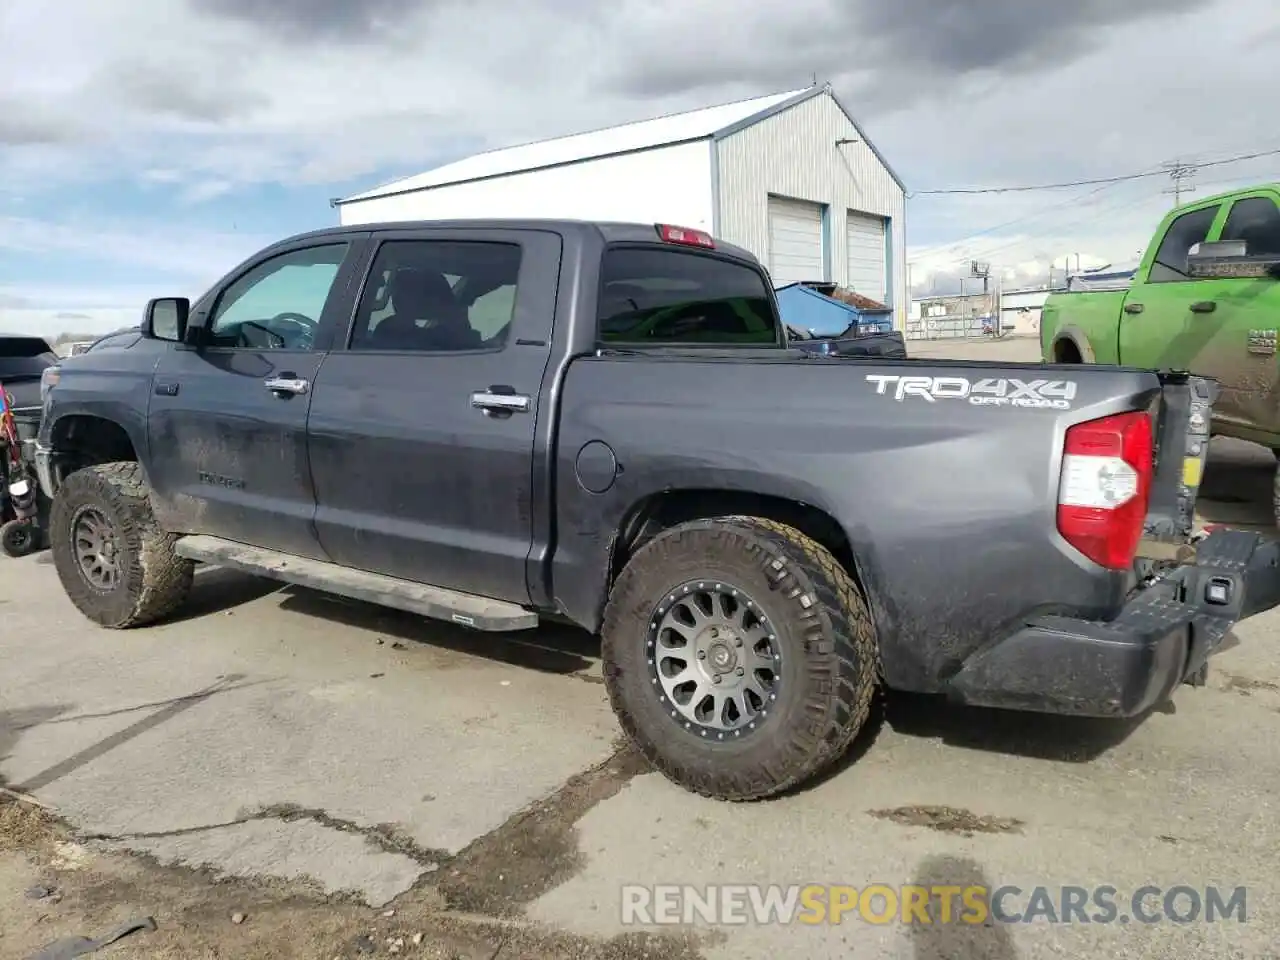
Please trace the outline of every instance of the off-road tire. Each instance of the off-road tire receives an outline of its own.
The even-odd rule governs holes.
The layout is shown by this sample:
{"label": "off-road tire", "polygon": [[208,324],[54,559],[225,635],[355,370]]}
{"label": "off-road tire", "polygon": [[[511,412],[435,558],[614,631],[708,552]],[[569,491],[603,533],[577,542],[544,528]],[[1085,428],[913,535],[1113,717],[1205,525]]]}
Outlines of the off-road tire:
{"label": "off-road tire", "polygon": [[[704,796],[731,801],[758,800],[784,792],[815,776],[845,754],[868,718],[879,679],[879,656],[874,624],[861,591],[829,550],[793,527],[759,517],[731,516],[689,522],[662,532],[640,548],[623,569],[611,591],[602,627],[602,655],[606,688],[620,725],[650,763],[676,784]],[[654,689],[648,661],[648,634],[657,605],[679,584],[704,578],[723,581],[747,592],[765,610],[783,648],[783,677],[778,700],[762,728],[741,741],[712,742],[692,734],[672,719]]]}
{"label": "off-road tire", "polygon": [[28,519],[13,519],[0,526],[0,549],[9,558],[21,558],[36,552],[40,547],[40,534],[34,523]]}
{"label": "off-road tire", "polygon": [[[55,496],[50,513],[50,540],[54,564],[64,589],[74,605],[85,617],[107,628],[120,629],[146,625],[169,615],[184,602],[192,586],[194,563],[175,554],[176,537],[164,531],[154,517],[141,467],[135,462],[115,462],[83,468],[67,477]],[[114,588],[107,592],[92,585],[82,572],[75,554],[72,525],[84,507],[93,507],[110,521],[116,535],[121,575]]]}

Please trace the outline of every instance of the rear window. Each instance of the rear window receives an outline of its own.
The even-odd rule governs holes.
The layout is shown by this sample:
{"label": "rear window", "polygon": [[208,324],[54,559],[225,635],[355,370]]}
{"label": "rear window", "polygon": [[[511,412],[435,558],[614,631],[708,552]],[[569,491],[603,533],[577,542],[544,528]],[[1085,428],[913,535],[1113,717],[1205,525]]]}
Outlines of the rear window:
{"label": "rear window", "polygon": [[761,273],[745,265],[698,253],[660,248],[614,248],[604,255],[599,317],[600,341],[609,344],[646,345],[686,345],[779,346],[778,321],[770,290]]}
{"label": "rear window", "polygon": [[57,358],[46,341],[38,337],[24,337],[0,336],[0,382],[7,380],[39,378],[44,369],[57,363]]}

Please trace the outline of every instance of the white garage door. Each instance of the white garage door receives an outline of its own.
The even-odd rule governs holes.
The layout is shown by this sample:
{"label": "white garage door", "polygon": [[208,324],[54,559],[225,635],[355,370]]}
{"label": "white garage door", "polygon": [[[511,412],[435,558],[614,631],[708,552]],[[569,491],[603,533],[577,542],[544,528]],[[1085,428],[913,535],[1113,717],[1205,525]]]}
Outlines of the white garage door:
{"label": "white garage door", "polygon": [[823,219],[821,206],[807,202],[770,197],[768,203],[769,237],[769,270],[775,287],[799,281],[825,281],[823,249]]}
{"label": "white garage door", "polygon": [[884,218],[850,210],[847,214],[847,285],[856,292],[882,303],[886,303],[887,291],[886,223]]}

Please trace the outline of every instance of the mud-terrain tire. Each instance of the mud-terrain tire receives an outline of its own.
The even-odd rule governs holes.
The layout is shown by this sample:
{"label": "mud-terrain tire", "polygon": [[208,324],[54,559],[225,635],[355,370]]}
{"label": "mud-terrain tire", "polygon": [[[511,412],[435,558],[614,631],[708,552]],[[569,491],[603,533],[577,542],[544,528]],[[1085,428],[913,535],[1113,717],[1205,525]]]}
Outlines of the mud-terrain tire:
{"label": "mud-terrain tire", "polygon": [[0,549],[9,558],[21,558],[36,552],[40,547],[41,538],[35,524],[30,519],[13,519],[0,526]]}
{"label": "mud-terrain tire", "polygon": [[[793,527],[761,518],[733,516],[693,521],[662,532],[640,548],[618,576],[606,607],[602,632],[602,657],[607,691],[621,726],[651,764],[675,783],[701,795],[728,801],[758,800],[784,792],[816,775],[845,753],[868,718],[880,677],[876,632],[864,596],[831,552]],[[699,671],[711,671],[711,663],[744,663],[753,667],[777,656],[776,681],[755,713],[733,712],[754,719],[755,726],[724,730],[699,723],[687,703],[727,694],[708,673],[698,672],[695,692],[683,703],[678,688],[667,687],[694,668],[698,651],[703,654]],[[675,615],[708,625],[740,594],[760,614],[753,627],[727,628],[728,641],[716,640],[709,659],[701,642],[686,634],[688,659],[686,669],[666,674],[662,665],[672,663],[672,640],[683,628],[707,636],[712,627],[684,626],[673,633],[665,629]],[[693,618],[685,598],[710,598],[711,620]],[[737,636],[760,637],[766,639],[743,646]],[[721,676],[733,682],[737,667]]]}
{"label": "mud-terrain tire", "polygon": [[50,513],[51,550],[56,571],[68,597],[82,614],[103,627],[119,629],[142,626],[162,618],[176,610],[186,598],[192,585],[194,564],[174,553],[175,536],[165,532],[154,518],[141,466],[132,462],[115,462],[83,468],[67,477],[55,496]]}

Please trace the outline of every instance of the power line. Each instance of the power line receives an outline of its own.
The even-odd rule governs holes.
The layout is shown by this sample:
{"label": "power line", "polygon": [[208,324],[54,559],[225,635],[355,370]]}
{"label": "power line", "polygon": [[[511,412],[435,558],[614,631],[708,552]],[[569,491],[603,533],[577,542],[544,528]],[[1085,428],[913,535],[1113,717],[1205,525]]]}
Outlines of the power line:
{"label": "power line", "polygon": [[[1165,167],[1158,170],[1139,172],[1111,177],[1097,178],[1045,184],[979,188],[958,188],[916,191],[907,196],[912,197],[928,195],[954,195],[995,194],[1038,191],[1088,186],[1112,184],[1158,176],[1170,176],[1169,168]],[[1280,155],[1280,148],[1247,154],[1242,154],[1216,160],[1184,164],[1180,165],[1181,169],[1194,170],[1213,167],[1276,155]]]}
{"label": "power line", "polygon": [[935,245],[924,249],[918,256],[931,257],[953,250],[964,248],[979,238],[996,233],[1009,227],[1040,219],[1053,211],[1069,207],[1077,210],[1080,205],[1092,205],[1097,202],[1087,199],[1112,188],[1116,184],[1105,184],[1092,190],[1071,197],[1063,201],[1036,210],[1030,213],[991,227],[987,227],[954,241]]}
{"label": "power line", "polygon": [[[1065,218],[1056,218],[1049,224],[1041,225],[1030,233],[1014,237],[994,237],[975,246],[970,246],[962,242],[953,246],[942,246],[916,259],[936,260],[938,264],[953,264],[977,257],[991,259],[997,254],[1011,249],[1032,245],[1043,238],[1097,219],[1100,215],[1117,213],[1158,200],[1158,194],[1144,192],[1137,197],[1114,196],[1088,199],[1088,195],[1076,198],[1080,202],[1074,205]],[[944,259],[950,251],[957,248],[961,251],[957,256]]]}

